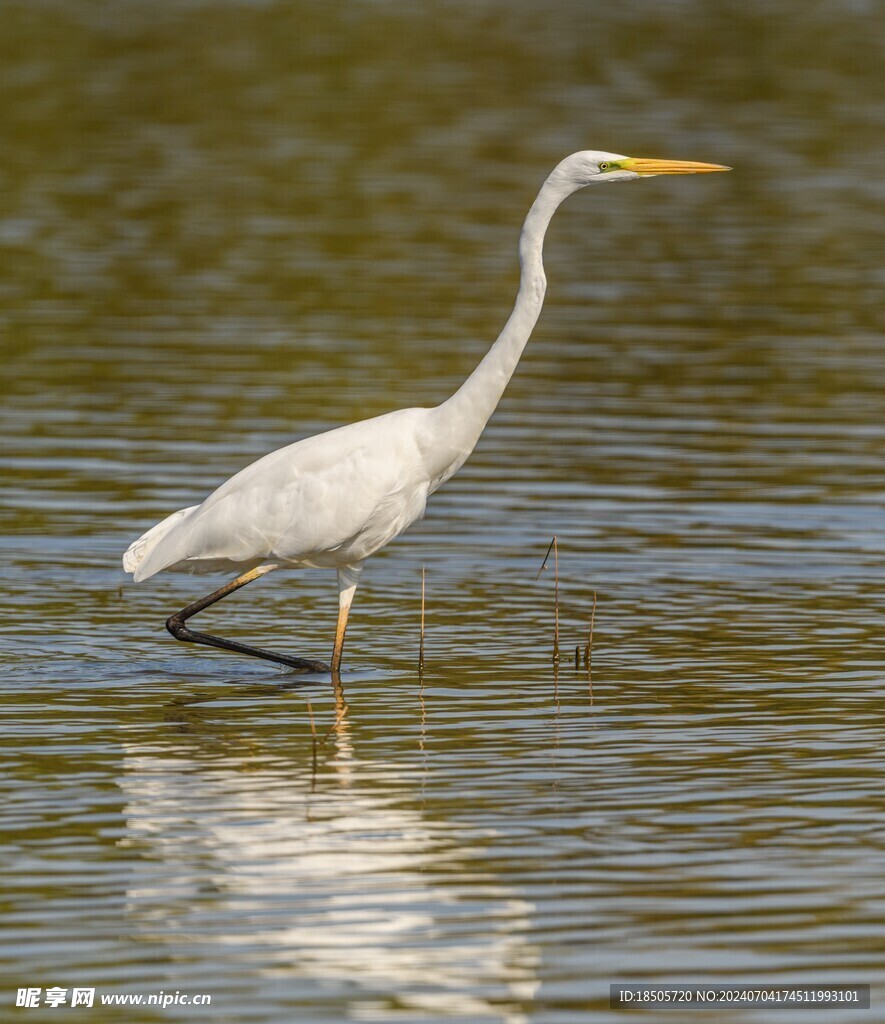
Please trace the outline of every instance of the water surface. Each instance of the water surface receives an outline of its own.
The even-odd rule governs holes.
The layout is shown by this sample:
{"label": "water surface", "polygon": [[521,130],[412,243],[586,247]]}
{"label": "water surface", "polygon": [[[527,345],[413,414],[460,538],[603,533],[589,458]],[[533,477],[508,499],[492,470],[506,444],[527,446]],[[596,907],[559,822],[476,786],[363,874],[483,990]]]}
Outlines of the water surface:
{"label": "water surface", "polygon": [[[19,986],[88,985],[107,992],[210,992],[216,1018],[237,1021],[627,1022],[650,1014],[607,1008],[611,981],[870,982],[881,1006],[883,975],[882,444],[882,40],[873,3],[567,3],[128,3],[6,3],[0,65],[3,137],[0,312],[3,360],[2,659],[6,1006]],[[559,157],[583,147],[732,164],[732,175],[650,181],[576,195],[556,217],[547,242],[548,304],[517,374],[470,463],[431,503],[425,520],[368,565],[352,616],[342,688],[299,686],[267,664],[176,644],[161,627],[166,615],[203,593],[207,580],[165,576],[134,588],[118,565],[127,543],[167,512],[195,502],[247,462],[305,434],[402,406],[437,403],[455,389],[497,334],[515,294],[517,230],[540,182]],[[206,626],[279,649],[326,658],[334,635],[335,578],[312,572],[264,579],[205,616]],[[552,535],[558,536],[561,663],[553,666],[553,570],[535,577]],[[595,592],[592,676],[571,667],[572,650],[586,641]],[[426,667],[417,672],[421,567],[427,580]],[[104,1019],[157,1020],[154,1011],[94,1011]],[[695,1011],[696,1020],[765,1019],[766,1015]]]}

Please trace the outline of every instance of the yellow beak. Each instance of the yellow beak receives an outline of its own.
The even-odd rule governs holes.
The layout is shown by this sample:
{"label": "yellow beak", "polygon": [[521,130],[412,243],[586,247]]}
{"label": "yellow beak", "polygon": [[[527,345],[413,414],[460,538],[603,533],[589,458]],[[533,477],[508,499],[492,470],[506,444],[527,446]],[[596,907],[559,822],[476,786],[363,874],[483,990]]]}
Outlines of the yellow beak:
{"label": "yellow beak", "polygon": [[694,162],[638,158],[629,158],[619,162],[619,168],[643,175],[678,174],[692,174],[731,170],[730,167],[714,164]]}

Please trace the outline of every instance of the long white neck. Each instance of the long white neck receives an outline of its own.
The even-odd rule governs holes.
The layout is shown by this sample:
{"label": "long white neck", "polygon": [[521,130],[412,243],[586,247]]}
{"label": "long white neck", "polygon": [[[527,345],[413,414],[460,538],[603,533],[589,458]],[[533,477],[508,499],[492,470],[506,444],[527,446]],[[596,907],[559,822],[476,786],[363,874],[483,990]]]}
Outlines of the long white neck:
{"label": "long white neck", "polygon": [[439,438],[446,437],[450,470],[437,466],[442,475],[441,482],[457,470],[473,449],[502,396],[541,312],[546,289],[546,282],[542,258],[544,237],[552,216],[560,203],[578,187],[562,175],[557,167],[544,183],[524,222],[519,243],[519,256],[521,273],[519,290],[511,315],[496,341],[471,375],[453,396],[433,411],[434,431],[437,438],[437,451],[440,455]]}

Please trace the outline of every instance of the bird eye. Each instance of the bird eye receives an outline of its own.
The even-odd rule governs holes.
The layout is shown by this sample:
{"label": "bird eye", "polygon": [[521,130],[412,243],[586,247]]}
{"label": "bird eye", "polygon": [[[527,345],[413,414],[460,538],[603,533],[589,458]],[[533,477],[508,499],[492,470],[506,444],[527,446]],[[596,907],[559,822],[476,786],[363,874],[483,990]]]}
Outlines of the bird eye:
{"label": "bird eye", "polygon": [[608,171],[609,167],[609,163],[605,161],[603,161],[598,164],[600,172]]}

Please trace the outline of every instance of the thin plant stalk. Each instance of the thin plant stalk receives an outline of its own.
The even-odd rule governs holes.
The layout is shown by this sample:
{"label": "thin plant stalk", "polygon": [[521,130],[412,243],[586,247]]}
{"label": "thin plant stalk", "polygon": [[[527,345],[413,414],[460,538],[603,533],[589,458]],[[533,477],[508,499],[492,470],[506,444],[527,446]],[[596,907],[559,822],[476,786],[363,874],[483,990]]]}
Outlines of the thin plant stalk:
{"label": "thin plant stalk", "polygon": [[591,670],[593,635],[597,602],[597,593],[594,589],[593,594],[593,603],[591,613],[588,638],[584,652],[584,661],[589,673]]}
{"label": "thin plant stalk", "polygon": [[559,662],[559,587],[558,564],[558,546],[556,537],[554,535],[554,568],[555,590],[554,615],[554,652],[553,657],[555,662]]}
{"label": "thin plant stalk", "polygon": [[425,659],[425,585],[426,567],[422,565],[421,588],[420,638],[419,657],[419,670],[423,670]]}
{"label": "thin plant stalk", "polygon": [[554,577],[555,581],[554,588],[554,640],[553,659],[554,663],[559,663],[559,588],[558,565],[558,538],[554,535],[548,548],[541,566],[536,576],[536,580],[540,578],[541,574],[545,569],[552,549],[554,556]]}
{"label": "thin plant stalk", "polygon": [[318,753],[318,740],[316,727],[311,702],[309,697],[307,697],[307,706],[312,736],[312,788],[314,787],[316,780]]}

